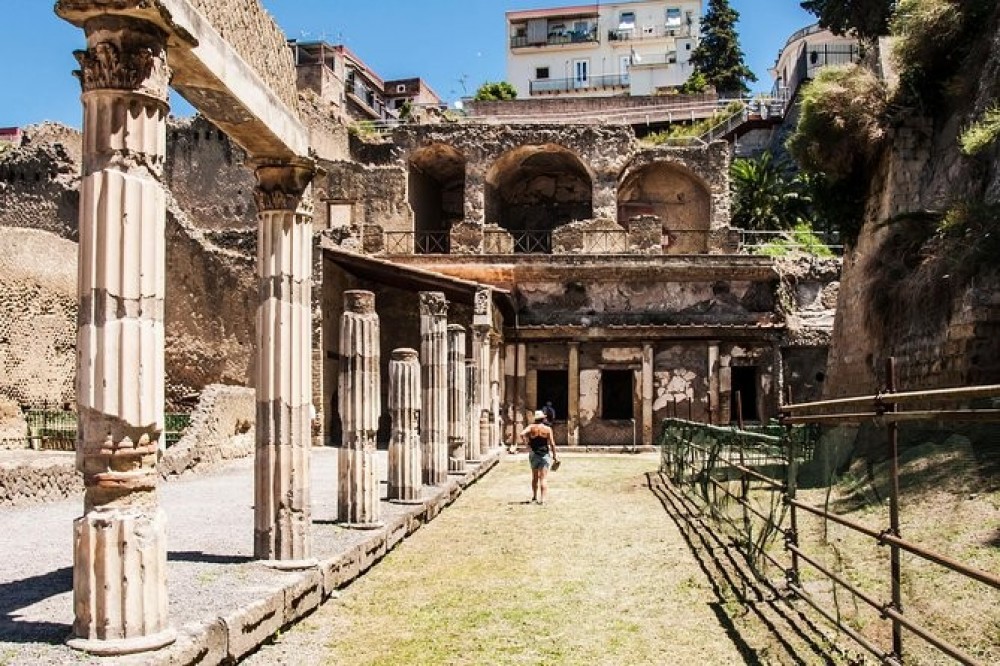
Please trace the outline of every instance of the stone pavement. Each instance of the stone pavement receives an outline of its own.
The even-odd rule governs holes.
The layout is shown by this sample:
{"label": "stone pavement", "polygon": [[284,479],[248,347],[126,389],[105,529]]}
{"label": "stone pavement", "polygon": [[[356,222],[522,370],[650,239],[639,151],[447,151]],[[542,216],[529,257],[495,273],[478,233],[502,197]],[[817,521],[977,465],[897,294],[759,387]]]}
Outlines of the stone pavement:
{"label": "stone pavement", "polygon": [[[302,572],[280,572],[253,561],[253,458],[234,462],[217,471],[160,484],[161,503],[167,513],[169,613],[180,635],[176,644],[155,653],[113,659],[89,657],[63,645],[72,625],[72,521],[82,514],[82,498],[48,504],[0,510],[0,665],[9,666],[48,664],[158,664],[216,663],[239,658],[289,623],[311,611],[334,591],[367,569],[397,543],[439,513],[467,487],[497,463],[499,452],[494,452],[480,465],[470,465],[464,475],[452,475],[446,486],[424,489],[425,503],[412,506],[382,503],[382,516],[387,526],[374,530],[352,530],[337,526],[337,448],[314,448],[312,458],[313,554],[319,561],[318,567]],[[386,455],[380,451],[381,478],[385,478]]]}

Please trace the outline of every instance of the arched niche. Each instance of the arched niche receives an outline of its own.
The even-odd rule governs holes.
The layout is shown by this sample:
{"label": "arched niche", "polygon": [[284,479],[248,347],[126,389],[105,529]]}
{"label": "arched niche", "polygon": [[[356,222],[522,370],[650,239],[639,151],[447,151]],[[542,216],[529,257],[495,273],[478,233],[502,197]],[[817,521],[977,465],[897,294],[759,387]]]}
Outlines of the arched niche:
{"label": "arched niche", "polygon": [[686,167],[675,162],[657,161],[625,169],[619,182],[618,197],[618,222],[627,228],[629,220],[635,217],[653,215],[660,219],[663,236],[662,244],[665,251],[672,254],[705,252],[708,244],[708,233],[711,226],[711,194],[705,182]]}

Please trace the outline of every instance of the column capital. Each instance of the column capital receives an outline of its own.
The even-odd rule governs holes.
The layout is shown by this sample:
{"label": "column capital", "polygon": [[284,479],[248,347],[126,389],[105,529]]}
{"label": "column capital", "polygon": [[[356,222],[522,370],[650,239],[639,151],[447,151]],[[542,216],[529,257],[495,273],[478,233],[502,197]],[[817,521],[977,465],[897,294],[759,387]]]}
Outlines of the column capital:
{"label": "column capital", "polygon": [[419,292],[419,307],[420,315],[425,316],[447,316],[448,308],[448,303],[443,292]]}
{"label": "column capital", "polygon": [[139,19],[107,15],[94,18],[86,23],[88,49],[74,51],[74,55],[81,68],[73,73],[80,81],[83,93],[104,90],[139,93],[166,104],[171,71],[168,66],[166,49],[167,35],[155,24]]}
{"label": "column capital", "polygon": [[312,211],[312,204],[304,195],[316,172],[315,164],[308,160],[283,161],[279,160],[257,160],[253,165],[257,183],[254,194],[258,212],[273,211],[287,211],[310,215]]}
{"label": "column capital", "polygon": [[370,315],[376,313],[375,304],[375,296],[373,292],[365,290],[348,290],[344,292],[344,308],[346,312],[362,315]]}

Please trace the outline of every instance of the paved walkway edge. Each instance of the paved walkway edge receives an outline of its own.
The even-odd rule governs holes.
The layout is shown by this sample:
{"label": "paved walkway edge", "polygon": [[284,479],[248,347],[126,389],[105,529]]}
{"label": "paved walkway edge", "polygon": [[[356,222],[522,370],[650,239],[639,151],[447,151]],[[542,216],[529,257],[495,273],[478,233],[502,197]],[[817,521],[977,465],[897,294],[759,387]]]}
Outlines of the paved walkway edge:
{"label": "paved walkway edge", "polygon": [[160,650],[120,660],[122,664],[148,664],[154,666],[186,666],[231,663],[244,657],[286,627],[307,616],[334,593],[362,575],[397,545],[427,522],[431,521],[460,496],[465,489],[480,479],[499,462],[501,451],[489,453],[478,465],[468,465],[464,475],[450,475],[449,482],[421,504],[415,505],[403,514],[387,521],[386,526],[372,531],[367,538],[347,551],[320,560],[316,566],[305,570],[286,582],[281,589],[262,593],[262,597],[231,612],[200,623],[189,624],[179,629],[177,642]]}

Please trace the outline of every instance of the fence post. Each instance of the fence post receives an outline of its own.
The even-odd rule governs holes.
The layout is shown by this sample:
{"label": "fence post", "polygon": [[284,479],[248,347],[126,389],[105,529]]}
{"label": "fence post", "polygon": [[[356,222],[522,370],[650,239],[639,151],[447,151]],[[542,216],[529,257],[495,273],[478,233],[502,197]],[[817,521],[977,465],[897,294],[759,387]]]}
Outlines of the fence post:
{"label": "fence post", "polygon": [[[793,502],[796,498],[797,490],[797,449],[792,425],[788,423],[785,427],[785,434],[787,446],[788,463],[786,467],[787,472],[785,493],[789,501],[789,516],[790,526],[785,538],[786,546],[798,547],[797,509]],[[791,554],[791,569],[787,574],[788,583],[792,586],[798,587],[800,583],[800,568],[798,554],[793,550]],[[792,392],[791,387],[786,387],[787,397],[786,404],[792,404]]]}
{"label": "fence post", "polygon": [[[890,464],[890,522],[889,533],[900,539],[899,504],[898,425],[894,420],[887,423],[887,439]],[[903,614],[901,598],[901,575],[900,548],[894,544],[890,544],[891,590],[893,607],[898,613]],[[892,619],[893,654],[901,663],[903,658],[902,627],[898,619]],[[887,394],[891,394],[897,392],[896,363],[895,357],[889,357],[886,361]],[[875,413],[896,412],[898,408],[896,402],[890,398],[889,402],[876,401]]]}

